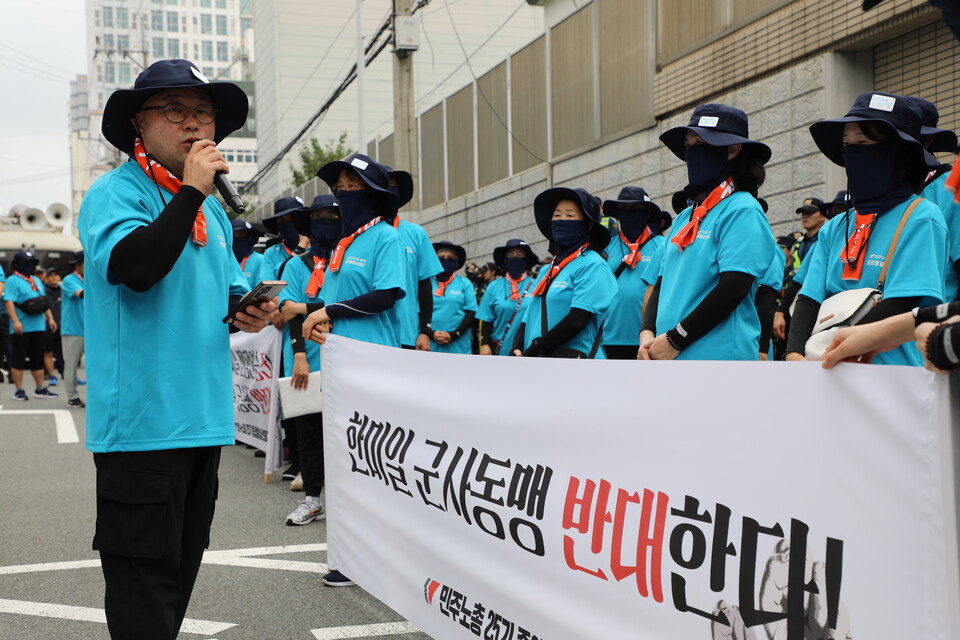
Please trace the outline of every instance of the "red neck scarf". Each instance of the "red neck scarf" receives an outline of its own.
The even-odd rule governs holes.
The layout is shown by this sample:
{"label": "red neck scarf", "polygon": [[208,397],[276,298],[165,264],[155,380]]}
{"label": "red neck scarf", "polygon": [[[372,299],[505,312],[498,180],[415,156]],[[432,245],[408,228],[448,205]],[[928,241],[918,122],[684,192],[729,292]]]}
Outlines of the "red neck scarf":
{"label": "red neck scarf", "polygon": [[855,228],[853,232],[845,243],[841,253],[840,259],[843,264],[842,280],[860,280],[865,260],[861,259],[861,255],[865,252],[869,238],[877,218],[879,214],[859,214],[854,207],[856,217]]}
{"label": "red neck scarf", "polygon": [[[156,161],[148,157],[141,140],[137,137],[134,148],[134,157],[138,164],[151,179],[159,186],[174,194],[178,193],[182,185],[182,181]],[[194,243],[201,247],[205,246],[207,242],[207,225],[201,204],[199,208],[193,226],[192,238]]]}
{"label": "red neck scarf", "polygon": [[395,229],[399,229],[400,219],[399,215],[398,214],[394,219],[392,225]]}
{"label": "red neck scarf", "polygon": [[250,256],[248,255],[242,259],[240,263],[241,269],[241,270],[245,269],[245,265],[247,261]]}
{"label": "red neck scarf", "polygon": [[19,272],[13,272],[18,276],[26,280],[29,284],[31,288],[35,293],[39,291],[33,278],[25,276]]}
{"label": "red neck scarf", "polygon": [[382,216],[377,216],[348,236],[341,239],[338,243],[333,252],[329,267],[331,273],[337,272],[340,268],[345,252],[357,237],[383,220]]}
{"label": "red neck scarf", "polygon": [[438,288],[434,292],[435,295],[439,297],[444,297],[446,287],[451,284],[456,274],[451,274],[449,278],[445,281],[441,281],[437,276]]}
{"label": "red neck scarf", "polygon": [[734,186],[732,177],[725,180],[710,193],[701,205],[695,207],[690,221],[671,240],[682,251],[693,243],[697,237],[700,223],[706,216],[709,211],[727,196],[734,192]]}
{"label": "red neck scarf", "polygon": [[549,271],[540,281],[534,291],[533,296],[539,296],[544,295],[556,277],[569,263],[583,255],[585,251],[589,249],[589,241],[564,259],[558,265],[555,257],[551,263]]}
{"label": "red neck scarf", "polygon": [[519,300],[520,296],[519,289],[519,284],[527,277],[527,273],[523,273],[519,279],[515,280],[509,273],[506,275],[506,279],[510,285],[511,288],[510,299],[514,301]]}
{"label": "red neck scarf", "polygon": [[313,256],[314,264],[313,270],[305,291],[309,297],[316,297],[324,283],[325,271],[327,264],[327,260],[321,257]]}
{"label": "red neck scarf", "polygon": [[641,257],[641,249],[646,243],[652,235],[651,231],[645,227],[643,232],[637,241],[632,243],[624,236],[622,230],[619,233],[620,238],[627,247],[629,251],[623,258],[623,262],[627,264],[633,270]]}

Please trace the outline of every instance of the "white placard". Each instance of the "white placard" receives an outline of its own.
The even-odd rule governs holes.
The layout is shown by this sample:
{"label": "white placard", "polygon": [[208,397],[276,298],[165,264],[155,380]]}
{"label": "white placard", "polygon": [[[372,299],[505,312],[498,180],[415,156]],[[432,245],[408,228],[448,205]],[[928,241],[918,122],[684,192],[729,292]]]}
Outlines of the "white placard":
{"label": "white placard", "polygon": [[280,433],[277,382],[280,364],[280,349],[281,333],[271,325],[258,333],[237,332],[230,335],[234,390],[235,437],[240,442],[254,446],[266,452],[265,465],[265,476],[282,466],[282,438]]}

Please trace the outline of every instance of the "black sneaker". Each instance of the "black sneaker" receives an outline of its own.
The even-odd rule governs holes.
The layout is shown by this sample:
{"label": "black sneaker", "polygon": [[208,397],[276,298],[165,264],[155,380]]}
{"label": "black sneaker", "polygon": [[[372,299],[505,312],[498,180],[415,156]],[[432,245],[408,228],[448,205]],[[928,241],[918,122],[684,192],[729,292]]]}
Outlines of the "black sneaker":
{"label": "black sneaker", "polygon": [[323,584],[327,586],[336,587],[352,586],[356,584],[337,570],[333,570],[324,575],[322,579]]}
{"label": "black sneaker", "polygon": [[281,476],[283,480],[293,480],[300,471],[299,464],[297,463],[292,463],[287,469],[283,471],[282,476]]}
{"label": "black sneaker", "polygon": [[86,406],[84,402],[78,398],[73,399],[69,399],[67,403],[69,407],[79,408],[83,408]]}

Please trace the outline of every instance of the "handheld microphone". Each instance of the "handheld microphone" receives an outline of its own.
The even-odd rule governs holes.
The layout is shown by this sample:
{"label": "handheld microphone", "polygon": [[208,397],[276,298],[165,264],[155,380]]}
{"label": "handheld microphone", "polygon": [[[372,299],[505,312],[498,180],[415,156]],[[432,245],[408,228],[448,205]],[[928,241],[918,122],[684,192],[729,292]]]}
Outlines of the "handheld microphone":
{"label": "handheld microphone", "polygon": [[220,194],[228,205],[238,214],[243,214],[245,211],[245,207],[238,193],[230,181],[222,171],[218,171],[214,177],[214,184]]}

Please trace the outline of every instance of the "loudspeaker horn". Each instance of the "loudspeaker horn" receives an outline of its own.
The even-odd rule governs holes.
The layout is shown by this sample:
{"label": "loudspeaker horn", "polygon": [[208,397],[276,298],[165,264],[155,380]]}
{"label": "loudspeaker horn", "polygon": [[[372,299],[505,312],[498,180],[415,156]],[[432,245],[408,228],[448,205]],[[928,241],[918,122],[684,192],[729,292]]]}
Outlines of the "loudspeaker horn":
{"label": "loudspeaker horn", "polygon": [[8,212],[7,215],[12,218],[19,218],[25,211],[29,209],[28,205],[20,204],[16,204],[11,207]]}
{"label": "loudspeaker horn", "polygon": [[57,202],[48,206],[45,212],[45,216],[51,225],[63,227],[69,220],[71,215],[71,210],[67,205]]}
{"label": "loudspeaker horn", "polygon": [[28,230],[42,230],[48,228],[49,224],[45,216],[43,211],[37,208],[27,208],[20,216],[20,222],[21,228]]}

